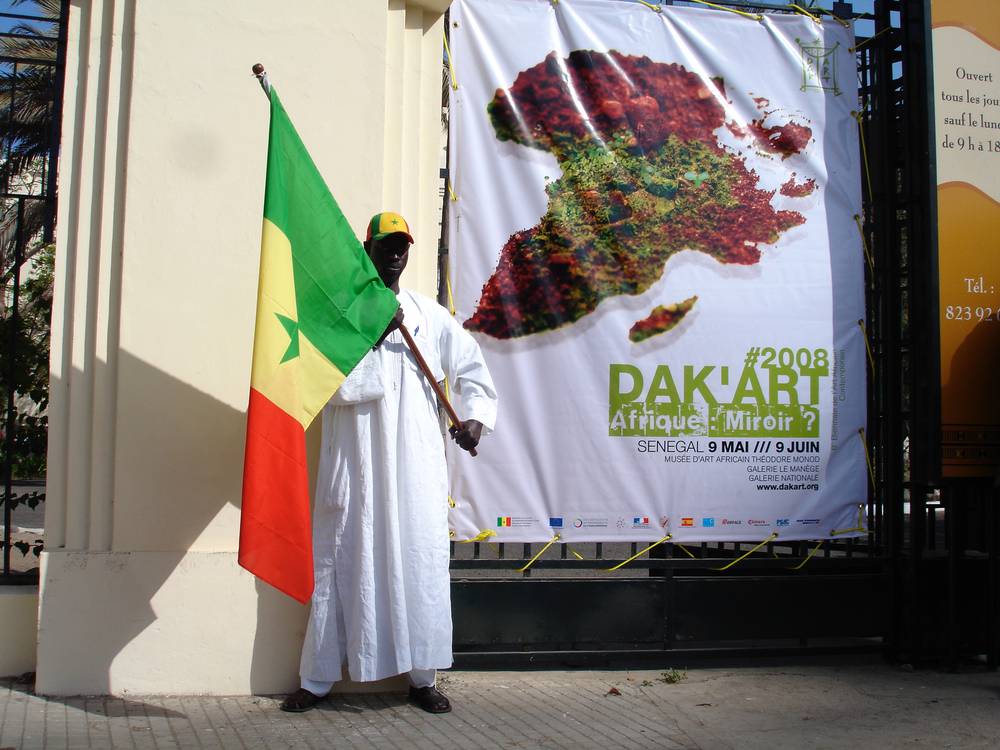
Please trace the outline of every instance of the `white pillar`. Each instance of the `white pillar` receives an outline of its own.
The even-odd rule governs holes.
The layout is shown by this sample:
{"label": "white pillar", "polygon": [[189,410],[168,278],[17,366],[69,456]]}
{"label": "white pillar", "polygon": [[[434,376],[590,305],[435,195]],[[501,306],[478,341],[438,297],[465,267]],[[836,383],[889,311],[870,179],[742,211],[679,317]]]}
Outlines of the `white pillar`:
{"label": "white pillar", "polygon": [[299,0],[286,7],[264,0],[92,0],[71,7],[60,173],[52,359],[48,493],[39,613],[37,688],[43,694],[280,692],[294,685],[306,609],[251,578],[236,565],[242,460],[257,277],[268,111],[249,66],[262,61],[318,167],[357,232],[378,209],[397,208],[411,221],[418,243],[405,283],[433,296],[436,288],[441,41],[446,0],[405,3],[400,0]]}

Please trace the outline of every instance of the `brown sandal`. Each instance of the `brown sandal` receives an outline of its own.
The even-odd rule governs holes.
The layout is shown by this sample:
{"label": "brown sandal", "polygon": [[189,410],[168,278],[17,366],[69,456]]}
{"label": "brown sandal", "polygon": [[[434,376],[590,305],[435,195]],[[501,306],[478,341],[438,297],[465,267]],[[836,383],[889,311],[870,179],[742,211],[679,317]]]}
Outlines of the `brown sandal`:
{"label": "brown sandal", "polygon": [[429,686],[418,688],[411,686],[409,689],[409,699],[425,711],[436,714],[451,712],[451,705],[449,699],[433,686]]}
{"label": "brown sandal", "polygon": [[318,696],[303,688],[299,689],[285,698],[279,706],[282,711],[299,713],[308,711],[312,709],[322,700],[323,696]]}

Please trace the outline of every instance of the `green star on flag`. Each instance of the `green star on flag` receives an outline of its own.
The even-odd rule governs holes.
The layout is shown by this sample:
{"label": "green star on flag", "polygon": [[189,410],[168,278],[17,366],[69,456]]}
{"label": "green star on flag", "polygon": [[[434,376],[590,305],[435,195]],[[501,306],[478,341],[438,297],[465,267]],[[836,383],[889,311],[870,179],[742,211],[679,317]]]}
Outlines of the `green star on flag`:
{"label": "green star on flag", "polygon": [[299,330],[298,323],[290,318],[279,313],[274,313],[284,328],[291,340],[280,362],[284,363],[299,356],[299,340],[298,336]]}

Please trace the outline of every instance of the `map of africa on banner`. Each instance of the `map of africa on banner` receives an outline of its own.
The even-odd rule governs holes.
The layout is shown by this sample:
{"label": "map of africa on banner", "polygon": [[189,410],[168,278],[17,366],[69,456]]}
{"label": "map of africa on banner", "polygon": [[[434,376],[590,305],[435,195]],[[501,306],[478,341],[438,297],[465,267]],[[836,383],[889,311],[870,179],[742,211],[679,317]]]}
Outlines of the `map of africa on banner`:
{"label": "map of africa on banner", "polygon": [[759,21],[719,10],[662,7],[662,12],[614,0],[456,0],[450,15],[450,46],[458,89],[451,92],[450,131],[449,273],[457,318],[483,348],[501,398],[497,427],[475,458],[452,451],[452,527],[458,540],[493,531],[496,541],[597,541],[704,541],[823,538],[864,534],[868,480],[862,429],[865,425],[864,252],[855,217],[861,214],[856,78],[852,33],[836,22],[773,14]]}

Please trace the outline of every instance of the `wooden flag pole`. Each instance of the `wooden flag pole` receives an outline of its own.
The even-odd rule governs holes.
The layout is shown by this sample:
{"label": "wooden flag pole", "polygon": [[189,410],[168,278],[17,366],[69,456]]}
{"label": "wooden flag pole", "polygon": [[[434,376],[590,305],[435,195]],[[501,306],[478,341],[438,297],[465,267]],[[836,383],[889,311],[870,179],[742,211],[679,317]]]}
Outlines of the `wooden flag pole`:
{"label": "wooden flag pole", "polygon": [[[461,428],[463,424],[439,385],[415,343],[409,331],[403,323],[399,323],[398,327],[405,341],[417,360],[418,365],[445,409],[450,419],[455,427]],[[473,457],[477,455],[476,449],[472,448],[469,452]]]}
{"label": "wooden flag pole", "polygon": [[[416,358],[419,367],[437,396],[440,402],[444,407],[453,425],[460,429],[463,424],[439,385],[415,343],[410,333],[404,324],[400,323],[398,327],[406,343]],[[271,87],[266,70],[261,63],[257,63],[252,66],[252,73],[258,80],[265,94],[269,97]],[[473,457],[478,454],[474,447],[469,452]]]}

